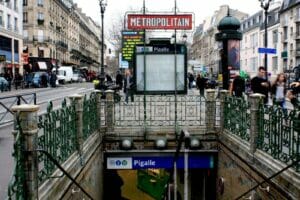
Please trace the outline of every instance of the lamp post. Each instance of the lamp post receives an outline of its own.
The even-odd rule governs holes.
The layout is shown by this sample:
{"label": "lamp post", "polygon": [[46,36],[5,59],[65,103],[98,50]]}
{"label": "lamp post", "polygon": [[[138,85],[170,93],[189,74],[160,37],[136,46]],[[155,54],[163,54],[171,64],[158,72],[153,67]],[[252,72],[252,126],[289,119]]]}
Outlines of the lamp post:
{"label": "lamp post", "polygon": [[101,64],[100,81],[100,89],[104,89],[104,82],[105,78],[104,69],[104,15],[105,9],[107,5],[107,3],[103,0],[99,0],[101,16]]}
{"label": "lamp post", "polygon": [[[267,37],[268,33],[267,28],[268,9],[269,9],[270,3],[273,0],[259,0],[260,4],[261,2],[261,7],[264,11],[265,18],[264,23],[265,36],[264,39],[264,46],[266,49],[268,45],[267,41],[268,43]],[[268,62],[267,57],[267,53],[265,53],[264,56],[264,65],[266,72],[266,80],[268,80],[268,65],[267,67]]]}

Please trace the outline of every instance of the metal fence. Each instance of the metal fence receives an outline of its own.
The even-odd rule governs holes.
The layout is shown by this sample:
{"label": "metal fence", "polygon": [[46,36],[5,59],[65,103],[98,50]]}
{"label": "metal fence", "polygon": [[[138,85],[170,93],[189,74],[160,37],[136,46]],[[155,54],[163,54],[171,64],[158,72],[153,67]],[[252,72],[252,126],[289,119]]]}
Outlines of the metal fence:
{"label": "metal fence", "polygon": [[134,102],[125,103],[124,97],[122,97],[120,102],[117,102],[114,107],[114,122],[116,127],[141,126],[157,127],[158,126],[173,126],[177,125],[181,127],[201,126],[205,126],[205,101],[204,97],[188,95],[178,95],[176,98],[174,95],[154,96],[150,96],[136,95],[134,98]]}

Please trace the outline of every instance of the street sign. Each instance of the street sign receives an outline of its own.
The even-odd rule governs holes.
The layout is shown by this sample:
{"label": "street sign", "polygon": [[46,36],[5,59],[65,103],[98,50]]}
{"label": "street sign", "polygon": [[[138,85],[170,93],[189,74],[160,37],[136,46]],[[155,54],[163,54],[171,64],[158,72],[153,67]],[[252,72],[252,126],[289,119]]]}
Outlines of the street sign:
{"label": "street sign", "polygon": [[277,50],[274,48],[258,48],[258,53],[269,54],[277,54]]}
{"label": "street sign", "polygon": [[147,15],[139,14],[128,14],[127,19],[127,25],[128,29],[136,30],[149,29],[156,29],[171,30],[175,29],[180,30],[191,30],[193,26],[193,15],[191,14],[179,14],[175,15],[157,14],[145,14]]}
{"label": "street sign", "polygon": [[[173,156],[163,156],[159,157],[149,156],[145,156],[141,157],[108,157],[107,160],[107,169],[152,169],[165,168],[165,169],[174,167],[173,166],[174,158]],[[214,162],[214,156],[210,155],[189,155],[188,160],[188,166],[189,168],[200,169],[210,169],[215,167]],[[184,168],[184,156],[179,156],[178,160],[177,161],[177,167],[180,168]]]}
{"label": "street sign", "polygon": [[145,39],[144,38],[144,31],[136,31],[124,30],[126,31],[122,31],[122,60],[125,61],[132,62],[133,60],[134,48],[135,50],[136,45],[140,45],[144,44]]}

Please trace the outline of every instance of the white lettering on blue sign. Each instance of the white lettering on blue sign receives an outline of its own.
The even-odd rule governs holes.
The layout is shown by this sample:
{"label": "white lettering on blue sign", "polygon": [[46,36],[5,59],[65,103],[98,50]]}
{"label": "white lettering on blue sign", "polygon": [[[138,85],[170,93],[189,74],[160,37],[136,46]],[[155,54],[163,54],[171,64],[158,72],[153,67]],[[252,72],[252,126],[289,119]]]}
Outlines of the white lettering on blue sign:
{"label": "white lettering on blue sign", "polygon": [[140,160],[134,160],[133,166],[134,164],[135,168],[136,166],[140,167],[144,168],[142,167],[147,167],[148,169],[148,167],[152,168],[150,167],[155,167],[156,163],[155,161],[151,160],[142,161]]}

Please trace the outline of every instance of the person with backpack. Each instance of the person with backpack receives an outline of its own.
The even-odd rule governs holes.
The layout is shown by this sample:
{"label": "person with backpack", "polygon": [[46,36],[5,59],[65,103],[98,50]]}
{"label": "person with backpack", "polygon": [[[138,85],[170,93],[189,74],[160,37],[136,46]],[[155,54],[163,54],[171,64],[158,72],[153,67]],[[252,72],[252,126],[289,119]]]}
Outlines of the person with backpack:
{"label": "person with backpack", "polygon": [[242,97],[244,92],[245,92],[245,81],[242,77],[241,78],[238,74],[234,79],[232,83],[232,95],[233,95],[237,97]]}

